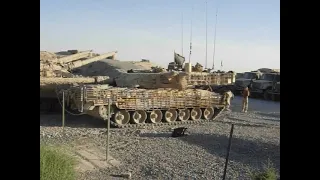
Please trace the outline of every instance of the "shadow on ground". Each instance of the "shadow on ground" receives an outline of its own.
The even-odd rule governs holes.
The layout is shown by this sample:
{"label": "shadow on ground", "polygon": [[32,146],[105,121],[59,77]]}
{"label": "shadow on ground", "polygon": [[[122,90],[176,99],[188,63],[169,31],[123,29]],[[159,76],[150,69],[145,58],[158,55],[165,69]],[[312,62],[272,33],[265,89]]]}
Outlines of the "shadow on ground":
{"label": "shadow on ground", "polygon": [[[232,144],[230,153],[229,160],[249,165],[249,166],[261,168],[270,160],[273,164],[277,170],[280,170],[280,145],[278,145],[256,141],[246,140],[234,137],[232,139]],[[229,137],[225,136],[220,136],[213,134],[191,134],[187,136],[181,137],[179,139],[188,143],[193,144],[199,146],[203,148],[208,152],[214,155],[220,156],[225,159],[228,142]]]}
{"label": "shadow on ground", "polygon": [[[229,160],[240,163],[245,164],[253,168],[257,168],[261,169],[270,161],[276,169],[280,172],[280,145],[256,141],[241,139],[233,136]],[[189,133],[185,136],[179,137],[176,138],[187,143],[201,147],[205,149],[209,153],[222,158],[225,158],[227,151],[229,137],[225,136],[221,136],[213,134],[195,134]],[[145,133],[140,135],[140,137],[167,138],[172,138],[170,133]]]}
{"label": "shadow on ground", "polygon": [[[102,128],[106,127],[106,123],[102,120],[90,117],[91,116],[83,115],[75,116],[67,114],[65,116],[65,125],[66,127],[79,128]],[[57,127],[62,126],[62,115],[58,113],[54,113],[56,114],[40,114],[40,126],[53,127]]]}

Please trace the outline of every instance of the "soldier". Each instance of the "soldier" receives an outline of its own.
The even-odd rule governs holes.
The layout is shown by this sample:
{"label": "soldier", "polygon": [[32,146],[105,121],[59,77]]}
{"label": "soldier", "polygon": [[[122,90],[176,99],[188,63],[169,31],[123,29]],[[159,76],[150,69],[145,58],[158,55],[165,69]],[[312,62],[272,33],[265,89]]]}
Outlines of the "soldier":
{"label": "soldier", "polygon": [[242,93],[243,97],[242,106],[242,112],[247,112],[248,108],[248,97],[250,96],[250,92],[248,87],[244,88],[244,89]]}
{"label": "soldier", "polygon": [[234,97],[234,94],[229,90],[225,92],[226,98],[226,110],[231,110],[229,109],[231,104],[231,99],[235,98]]}

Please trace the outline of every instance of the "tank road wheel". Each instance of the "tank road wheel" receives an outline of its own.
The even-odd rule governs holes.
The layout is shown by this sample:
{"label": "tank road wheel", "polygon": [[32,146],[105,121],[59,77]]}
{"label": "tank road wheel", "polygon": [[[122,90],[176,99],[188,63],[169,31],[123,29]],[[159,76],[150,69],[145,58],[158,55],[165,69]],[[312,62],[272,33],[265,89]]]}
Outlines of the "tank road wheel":
{"label": "tank road wheel", "polygon": [[176,121],[178,117],[178,114],[176,110],[174,109],[168,109],[170,110],[166,110],[164,114],[164,118],[165,122],[169,122],[168,123]]}
{"label": "tank road wheel", "polygon": [[207,108],[203,109],[203,116],[202,114],[203,119],[204,119],[208,120],[213,119],[214,113],[214,108],[210,107],[212,108]]}
{"label": "tank road wheel", "polygon": [[107,120],[108,116],[107,111],[107,107],[102,105],[100,106],[95,106],[93,110],[91,110],[87,111],[87,114],[94,117],[105,120]]}
{"label": "tank road wheel", "polygon": [[100,118],[105,119],[109,118],[108,117],[108,112],[107,114],[108,111],[106,106],[99,106],[97,109],[98,113],[100,117]]}
{"label": "tank road wheel", "polygon": [[151,123],[161,123],[161,122],[163,115],[161,111],[162,110],[154,110],[149,113],[149,118],[147,119],[149,119]]}
{"label": "tank road wheel", "polygon": [[179,109],[178,112],[178,119],[181,121],[185,121],[189,120],[190,116],[190,111],[187,109]]}
{"label": "tank road wheel", "polygon": [[128,111],[124,110],[119,110],[121,111],[117,111],[113,116],[113,121],[118,124],[121,125],[128,124],[130,120],[130,115]]}
{"label": "tank road wheel", "polygon": [[201,116],[202,116],[202,112],[200,108],[193,108],[191,111],[191,120],[200,120]]}
{"label": "tank road wheel", "polygon": [[147,113],[145,111],[141,110],[137,110],[131,113],[131,122],[135,124],[138,124],[145,123],[145,122],[147,118]]}

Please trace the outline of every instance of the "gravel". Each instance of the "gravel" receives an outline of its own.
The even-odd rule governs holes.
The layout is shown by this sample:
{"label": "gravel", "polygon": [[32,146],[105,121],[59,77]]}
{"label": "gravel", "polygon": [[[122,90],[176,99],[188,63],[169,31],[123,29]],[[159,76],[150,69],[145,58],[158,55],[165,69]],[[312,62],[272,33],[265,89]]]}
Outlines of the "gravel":
{"label": "gravel", "polygon": [[[249,101],[249,109],[248,113],[240,113],[241,107],[240,105],[241,99],[236,96],[232,103],[232,112],[226,112],[226,116],[217,120],[217,122],[213,122],[196,125],[187,125],[188,136],[174,138],[170,137],[172,129],[168,127],[129,130],[117,129],[112,129],[110,139],[110,152],[113,157],[121,162],[121,166],[98,170],[79,173],[79,179],[87,180],[96,179],[121,179],[125,176],[137,179],[221,179],[222,177],[229,134],[232,122],[235,125],[227,173],[227,179],[249,179],[249,172],[256,170],[260,170],[270,161],[276,169],[280,177],[280,103],[271,102],[254,99]],[[61,144],[70,145],[75,143],[79,139],[85,137],[89,143],[94,143],[104,151],[106,142],[105,124],[101,121],[90,118],[86,116],[67,117],[65,130],[66,134],[62,136],[62,129],[59,115],[40,115],[40,142],[50,144]]]}

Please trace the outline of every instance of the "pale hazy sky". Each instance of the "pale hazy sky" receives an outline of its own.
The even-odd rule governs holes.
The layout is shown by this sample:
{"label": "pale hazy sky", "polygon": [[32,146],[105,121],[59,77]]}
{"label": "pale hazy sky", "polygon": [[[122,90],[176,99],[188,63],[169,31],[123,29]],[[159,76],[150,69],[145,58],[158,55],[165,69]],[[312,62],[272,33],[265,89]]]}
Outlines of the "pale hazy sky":
{"label": "pale hazy sky", "polygon": [[[181,19],[183,12],[184,20],[183,24],[184,36],[184,55],[188,62],[191,27],[191,17],[193,21],[192,52],[191,61],[194,65],[197,61],[205,66],[206,41],[205,6],[205,0],[97,0],[40,0],[40,50],[57,51],[72,49],[87,50],[91,49],[96,52],[101,53],[118,50],[117,60],[138,60],[142,58],[149,59],[157,64],[167,67],[168,62],[173,61],[173,52],[181,53]],[[218,12],[215,65],[216,69],[220,69],[220,62],[223,61],[223,70],[245,71],[260,68],[280,68],[280,0],[208,0],[208,59],[207,57],[208,67],[212,67],[215,17],[217,6]]]}

